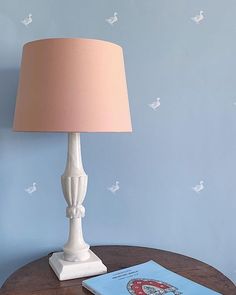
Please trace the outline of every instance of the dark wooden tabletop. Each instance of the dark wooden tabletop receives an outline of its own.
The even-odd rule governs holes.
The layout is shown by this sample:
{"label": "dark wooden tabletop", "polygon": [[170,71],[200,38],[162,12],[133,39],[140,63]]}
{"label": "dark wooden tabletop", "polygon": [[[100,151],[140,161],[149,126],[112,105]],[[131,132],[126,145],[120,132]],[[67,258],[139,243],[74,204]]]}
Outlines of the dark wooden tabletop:
{"label": "dark wooden tabletop", "polygon": [[[91,248],[102,260],[107,267],[109,272],[132,266],[133,265],[145,262],[149,260],[153,260],[165,267],[183,276],[214,290],[224,295],[236,295],[236,286],[226,277],[221,273],[212,267],[200,261],[178,254],[166,251],[148,248],[128,246],[97,246]],[[73,295],[92,294],[81,286],[82,279],[77,279],[65,281],[59,281],[49,265],[48,260],[49,256],[46,256],[38,260],[34,261],[19,269],[8,278],[0,290],[1,295]]]}

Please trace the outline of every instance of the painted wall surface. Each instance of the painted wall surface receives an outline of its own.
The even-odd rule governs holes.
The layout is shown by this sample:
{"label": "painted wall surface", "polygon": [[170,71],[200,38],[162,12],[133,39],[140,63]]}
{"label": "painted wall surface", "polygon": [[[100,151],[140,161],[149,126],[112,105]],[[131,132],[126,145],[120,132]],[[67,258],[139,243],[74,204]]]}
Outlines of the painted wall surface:
{"label": "painted wall surface", "polygon": [[[130,134],[82,134],[83,163],[89,178],[88,192],[85,203],[86,215],[83,222],[85,239],[91,244],[123,244],[149,246],[185,254],[208,263],[220,270],[235,282],[236,278],[236,237],[235,233],[236,217],[236,187],[235,183],[236,167],[236,4],[235,0],[171,0],[59,0],[0,0],[0,284],[20,266],[52,251],[60,249],[67,239],[68,221],[65,217],[65,202],[61,191],[60,178],[65,166],[67,143],[66,134],[22,133],[13,133],[11,129],[12,124],[22,47],[25,42],[47,37],[79,37],[103,39],[120,44],[124,49],[131,110],[134,132]],[[107,21],[117,11],[117,18]],[[118,181],[118,187],[110,189]]]}

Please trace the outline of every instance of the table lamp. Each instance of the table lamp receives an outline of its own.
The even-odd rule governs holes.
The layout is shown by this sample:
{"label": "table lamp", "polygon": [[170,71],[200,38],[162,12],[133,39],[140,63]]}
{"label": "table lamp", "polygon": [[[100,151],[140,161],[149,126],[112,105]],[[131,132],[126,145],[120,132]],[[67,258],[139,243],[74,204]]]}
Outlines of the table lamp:
{"label": "table lamp", "polygon": [[81,158],[80,137],[81,132],[132,132],[125,74],[122,47],[106,41],[76,38],[56,38],[50,39],[38,40],[24,44],[16,103],[14,121],[14,131],[33,132],[68,132],[68,145],[67,162],[65,171],[61,178],[62,188],[67,205],[66,215],[69,219],[69,238],[62,251],[53,254],[49,259],[49,263],[59,279],[64,280],[100,274],[107,271],[106,267],[99,258],[90,250],[90,246],[84,241],[81,220],[85,213],[85,209],[82,204],[86,194],[88,177],[84,171]]}

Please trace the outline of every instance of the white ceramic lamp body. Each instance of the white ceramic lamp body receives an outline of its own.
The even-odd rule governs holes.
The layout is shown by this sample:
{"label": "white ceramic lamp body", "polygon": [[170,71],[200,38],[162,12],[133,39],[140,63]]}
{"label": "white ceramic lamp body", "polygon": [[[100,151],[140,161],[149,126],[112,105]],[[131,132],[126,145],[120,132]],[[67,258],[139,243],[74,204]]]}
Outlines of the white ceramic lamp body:
{"label": "white ceramic lamp body", "polygon": [[66,212],[66,216],[70,219],[70,226],[69,237],[68,241],[64,247],[64,259],[67,261],[81,261],[85,260],[89,258],[89,245],[84,242],[82,230],[82,219],[85,215],[85,209],[82,204],[84,200],[86,194],[88,177],[85,173],[83,168],[81,155],[80,134],[78,133],[68,133],[68,144],[67,163],[65,171],[61,178],[62,187],[65,199],[68,205]]}
{"label": "white ceramic lamp body", "polygon": [[82,219],[85,215],[85,209],[82,204],[86,194],[88,177],[84,171],[82,163],[81,152],[80,137],[80,133],[68,133],[68,145],[67,162],[65,171],[61,178],[63,193],[68,206],[66,210],[66,215],[69,219],[70,224],[69,236],[68,240],[63,249],[64,252],[55,253],[50,257],[49,262],[51,266],[60,280],[64,280],[94,275],[104,273],[108,270],[106,267],[98,257],[89,249],[91,247],[84,241],[82,229]]}

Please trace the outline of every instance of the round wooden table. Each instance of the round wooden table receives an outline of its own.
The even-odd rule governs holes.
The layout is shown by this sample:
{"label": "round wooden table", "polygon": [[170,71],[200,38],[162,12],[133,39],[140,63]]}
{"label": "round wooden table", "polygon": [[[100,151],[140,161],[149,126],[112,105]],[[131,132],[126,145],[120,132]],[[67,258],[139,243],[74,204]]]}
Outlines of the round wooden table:
{"label": "round wooden table", "polygon": [[[225,295],[236,295],[236,286],[226,277],[221,273],[212,267],[204,263],[189,257],[166,251],[148,248],[128,246],[96,246],[91,248],[103,261],[107,267],[109,272],[132,266],[133,265],[145,262],[149,260],[153,260],[165,267],[183,276]],[[73,295],[92,294],[81,286],[82,279],[78,279],[65,281],[59,281],[47,262],[50,255],[32,262],[21,268],[11,275],[6,281],[0,291],[1,295]]]}

